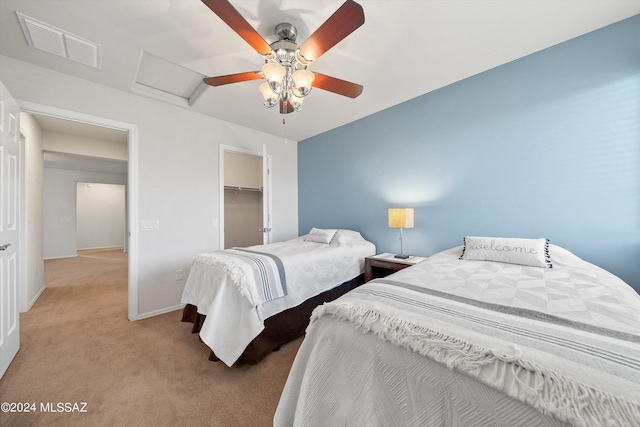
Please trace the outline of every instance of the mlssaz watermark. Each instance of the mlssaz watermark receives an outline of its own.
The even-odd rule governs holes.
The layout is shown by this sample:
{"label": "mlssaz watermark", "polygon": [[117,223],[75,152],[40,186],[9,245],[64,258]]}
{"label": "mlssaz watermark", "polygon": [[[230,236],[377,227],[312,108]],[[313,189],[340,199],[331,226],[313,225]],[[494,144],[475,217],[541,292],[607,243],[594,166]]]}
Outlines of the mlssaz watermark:
{"label": "mlssaz watermark", "polygon": [[0,404],[0,411],[6,413],[27,413],[31,412],[64,413],[84,413],[88,412],[87,407],[87,402],[40,402],[39,404],[34,402],[4,402]]}

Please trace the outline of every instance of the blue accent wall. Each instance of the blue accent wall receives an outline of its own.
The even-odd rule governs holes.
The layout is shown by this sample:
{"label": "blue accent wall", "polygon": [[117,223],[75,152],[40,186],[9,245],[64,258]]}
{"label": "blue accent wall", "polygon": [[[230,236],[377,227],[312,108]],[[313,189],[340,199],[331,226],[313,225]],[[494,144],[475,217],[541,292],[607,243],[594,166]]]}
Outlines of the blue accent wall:
{"label": "blue accent wall", "polygon": [[640,14],[636,16],[474,76],[344,126],[298,143],[299,234],[307,233],[311,227],[355,229],[377,245],[378,252],[400,252],[399,230],[387,228],[387,209],[393,207],[415,207],[415,228],[404,230],[404,253],[425,256],[461,244],[465,235],[512,237],[546,237],[587,261],[613,272],[640,292]]}

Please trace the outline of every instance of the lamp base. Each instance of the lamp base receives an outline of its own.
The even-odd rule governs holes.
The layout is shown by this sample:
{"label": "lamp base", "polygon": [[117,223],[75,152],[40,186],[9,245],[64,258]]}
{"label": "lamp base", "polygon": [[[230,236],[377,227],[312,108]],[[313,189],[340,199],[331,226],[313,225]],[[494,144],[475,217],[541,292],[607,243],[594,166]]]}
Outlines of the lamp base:
{"label": "lamp base", "polygon": [[410,258],[410,255],[398,254],[394,256],[396,257],[394,258],[401,259],[406,259]]}

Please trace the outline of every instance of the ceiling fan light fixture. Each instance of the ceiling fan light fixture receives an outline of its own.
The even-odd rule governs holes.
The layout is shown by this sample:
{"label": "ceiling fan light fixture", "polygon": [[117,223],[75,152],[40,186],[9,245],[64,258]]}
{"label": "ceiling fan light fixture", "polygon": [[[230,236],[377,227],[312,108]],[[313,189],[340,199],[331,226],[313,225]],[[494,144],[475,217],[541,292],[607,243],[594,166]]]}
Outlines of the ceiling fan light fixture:
{"label": "ceiling fan light fixture", "polygon": [[[262,68],[262,76],[268,81],[260,86],[260,90],[264,98],[264,105],[268,107],[275,106],[279,101],[290,106],[291,110],[286,112],[297,111],[301,111],[302,105],[302,98],[310,93],[315,76],[314,73],[303,68],[297,69],[301,64],[295,62],[292,49],[279,48],[280,54],[277,54],[273,60],[268,60]],[[289,57],[294,58],[294,63],[288,62]],[[290,52],[290,55],[284,51]],[[282,58],[286,58],[283,62]]]}
{"label": "ceiling fan light fixture", "polygon": [[267,62],[262,68],[262,72],[268,82],[271,89],[276,93],[280,93],[281,89],[282,81],[287,73],[286,69],[281,64],[274,62]]}
{"label": "ceiling fan light fixture", "polygon": [[270,108],[276,105],[278,100],[278,94],[274,92],[271,88],[269,83],[265,82],[260,85],[259,89],[264,99],[264,105]]}
{"label": "ceiling fan light fixture", "polygon": [[301,69],[294,72],[291,77],[294,83],[294,95],[298,97],[303,97],[308,95],[312,88],[312,84],[315,78],[315,74],[312,72],[305,69]]}

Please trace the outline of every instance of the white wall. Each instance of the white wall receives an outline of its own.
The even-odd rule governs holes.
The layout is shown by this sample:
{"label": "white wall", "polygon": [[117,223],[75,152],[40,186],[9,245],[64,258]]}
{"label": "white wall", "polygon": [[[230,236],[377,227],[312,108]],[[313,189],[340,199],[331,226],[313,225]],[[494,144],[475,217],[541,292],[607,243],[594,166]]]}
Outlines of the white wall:
{"label": "white wall", "polygon": [[43,157],[41,148],[42,144],[42,133],[39,126],[30,114],[21,113],[20,120],[21,131],[25,138],[25,146],[24,155],[26,199],[23,204],[26,223],[24,229],[26,233],[26,251],[26,255],[22,261],[25,266],[26,275],[25,282],[21,287],[19,298],[20,312],[25,312],[31,307],[44,288],[43,235]]}
{"label": "white wall", "polygon": [[78,250],[103,248],[124,247],[125,237],[125,185],[119,185],[88,182],[78,182],[76,194],[76,238]]}
{"label": "white wall", "polygon": [[[262,151],[263,142],[273,160],[273,241],[289,239],[297,236],[297,148],[295,143],[285,143],[282,138],[248,129],[192,112],[186,109],[81,80],[2,56],[0,71],[0,79],[18,101],[28,101],[136,125],[138,129],[138,208],[140,220],[158,220],[161,228],[157,231],[140,231],[138,246],[138,310],[141,317],[179,307],[184,281],[175,282],[175,270],[182,269],[186,274],[194,257],[199,253],[219,249],[219,229],[212,227],[212,219],[219,219],[218,168],[218,144],[230,145],[254,151]],[[265,109],[265,113],[274,114],[273,110]]]}
{"label": "white wall", "polygon": [[122,143],[97,139],[93,139],[82,136],[72,135],[64,133],[49,131],[45,131],[44,134],[42,150],[49,151],[89,156],[121,160],[128,160],[128,149],[126,143]]}
{"label": "white wall", "polygon": [[262,188],[263,158],[261,157],[242,153],[228,152],[224,152],[224,186],[237,187],[243,188],[258,189]]}
{"label": "white wall", "polygon": [[230,190],[225,190],[224,201],[224,225],[225,231],[224,235],[225,243],[225,248],[240,247],[244,247],[263,244],[264,234],[259,229],[263,228],[263,207],[262,203],[263,193],[258,191],[244,190],[240,191]]}
{"label": "white wall", "polygon": [[76,215],[76,202],[77,182],[87,182],[125,185],[127,181],[127,175],[92,172],[47,168],[44,169],[44,259],[75,257],[78,249],[76,227],[77,220]]}

